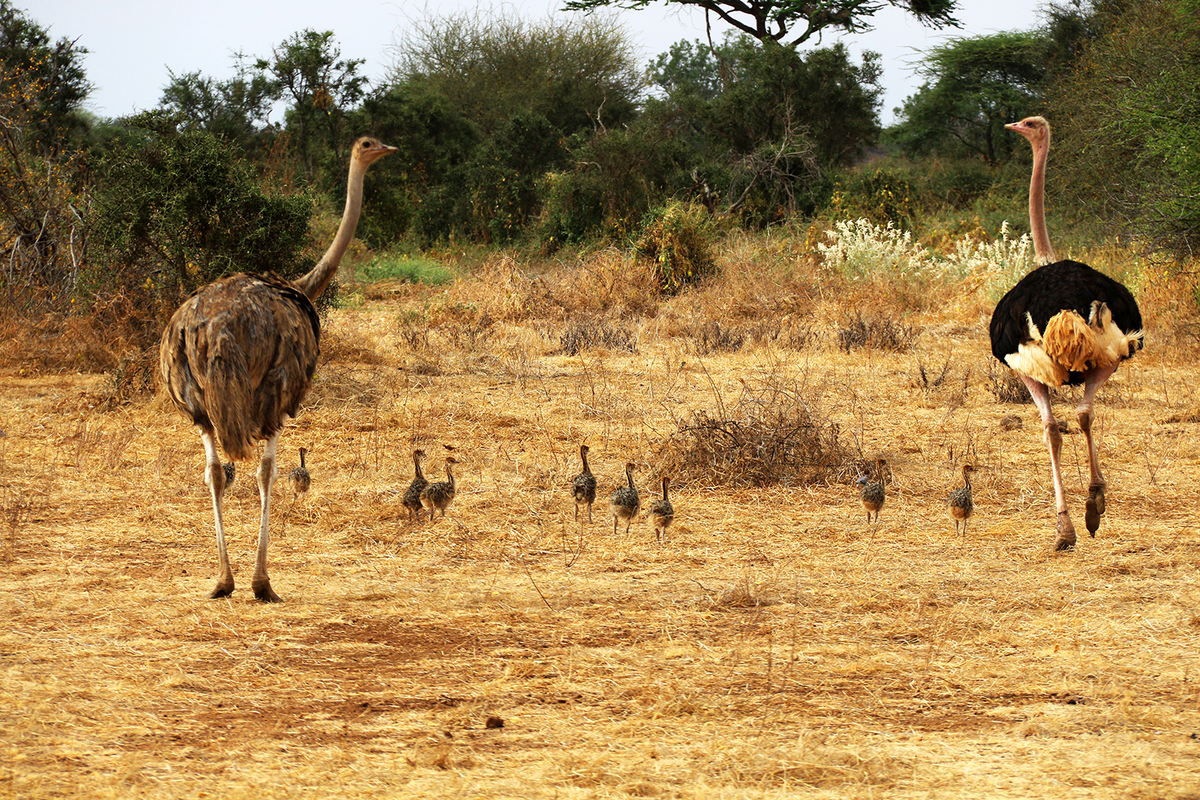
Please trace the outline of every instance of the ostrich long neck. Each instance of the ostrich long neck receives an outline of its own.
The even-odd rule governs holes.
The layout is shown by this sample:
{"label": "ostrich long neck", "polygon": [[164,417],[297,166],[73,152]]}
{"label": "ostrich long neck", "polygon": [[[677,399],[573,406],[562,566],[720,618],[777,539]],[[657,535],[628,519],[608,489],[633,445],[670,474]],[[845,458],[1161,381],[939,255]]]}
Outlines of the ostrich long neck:
{"label": "ostrich long neck", "polygon": [[1045,218],[1044,197],[1045,172],[1050,142],[1048,130],[1045,138],[1033,144],[1033,167],[1029,195],[1029,209],[1030,225],[1036,257],[1040,265],[1052,263],[1057,260],[1049,239]]}
{"label": "ostrich long neck", "polygon": [[313,269],[295,281],[296,285],[302,290],[309,299],[315,301],[325,290],[335,275],[341,260],[353,238],[360,216],[362,201],[363,181],[367,165],[353,158],[350,166],[345,207],[342,219],[333,241],[323,256]]}

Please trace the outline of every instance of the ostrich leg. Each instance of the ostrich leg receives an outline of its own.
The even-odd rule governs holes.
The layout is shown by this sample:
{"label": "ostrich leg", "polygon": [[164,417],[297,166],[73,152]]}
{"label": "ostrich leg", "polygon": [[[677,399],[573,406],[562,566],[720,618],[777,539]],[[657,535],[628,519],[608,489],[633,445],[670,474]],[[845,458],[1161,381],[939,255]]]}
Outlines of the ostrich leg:
{"label": "ostrich leg", "polygon": [[219,578],[216,586],[210,595],[211,599],[229,596],[234,590],[234,581],[228,557],[223,523],[222,500],[226,484],[226,479],[215,438],[211,431],[202,431],[201,435],[206,454],[205,483],[209,485],[212,495],[217,542]]}
{"label": "ostrich leg", "polygon": [[1057,538],[1054,550],[1059,551],[1074,549],[1076,541],[1076,534],[1067,509],[1065,490],[1060,467],[1062,443],[1062,436],[1052,412],[1052,407],[1048,389],[1044,384],[1022,374],[1021,378],[1040,412],[1044,430],[1044,438],[1048,447],[1056,499],[1057,519]]}
{"label": "ostrich leg", "polygon": [[1089,485],[1089,494],[1085,509],[1085,523],[1090,535],[1094,537],[1105,511],[1105,497],[1106,483],[1100,468],[1097,451],[1092,429],[1094,419],[1093,399],[1097,391],[1116,370],[1116,364],[1113,367],[1091,371],[1086,375],[1084,397],[1076,411],[1077,420],[1085,436],[1088,448],[1090,480]]}
{"label": "ostrich leg", "polygon": [[269,542],[269,517],[271,490],[278,474],[276,455],[280,435],[277,431],[266,443],[258,472],[258,479],[262,510],[255,570],[252,582],[252,586],[256,599],[265,602],[281,602],[281,598],[272,590],[267,571],[267,553]]}

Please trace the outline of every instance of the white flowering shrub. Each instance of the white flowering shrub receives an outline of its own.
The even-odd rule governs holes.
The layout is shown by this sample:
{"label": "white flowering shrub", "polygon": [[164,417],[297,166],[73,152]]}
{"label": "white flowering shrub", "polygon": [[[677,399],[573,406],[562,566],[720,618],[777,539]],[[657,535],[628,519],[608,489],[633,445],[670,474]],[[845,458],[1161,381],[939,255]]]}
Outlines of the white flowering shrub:
{"label": "white flowering shrub", "polygon": [[981,242],[969,239],[962,239],[957,242],[953,253],[941,260],[941,266],[946,276],[962,279],[974,276],[982,277],[990,295],[996,295],[996,299],[1034,268],[1034,253],[1029,236],[1025,234],[1016,239],[1010,238],[1008,224],[1006,220],[1002,223],[1000,238],[990,242]]}
{"label": "white flowering shrub", "polygon": [[929,256],[928,251],[920,245],[912,242],[910,232],[897,230],[889,221],[886,227],[875,225],[866,218],[854,220],[841,220],[836,223],[834,230],[825,232],[830,243],[818,242],[815,246],[823,256],[825,267],[854,280],[877,276],[904,277],[921,271]]}
{"label": "white flowering shrub", "polygon": [[837,221],[833,230],[825,232],[826,241],[817,242],[816,247],[823,257],[825,267],[853,280],[881,277],[896,278],[937,277],[959,281],[973,280],[996,299],[1034,267],[1034,254],[1028,234],[1012,239],[1007,221],[1002,224],[999,238],[988,243],[964,237],[956,243],[954,251],[946,255],[932,253],[911,238],[911,233],[894,228],[890,222],[885,228],[864,219]]}

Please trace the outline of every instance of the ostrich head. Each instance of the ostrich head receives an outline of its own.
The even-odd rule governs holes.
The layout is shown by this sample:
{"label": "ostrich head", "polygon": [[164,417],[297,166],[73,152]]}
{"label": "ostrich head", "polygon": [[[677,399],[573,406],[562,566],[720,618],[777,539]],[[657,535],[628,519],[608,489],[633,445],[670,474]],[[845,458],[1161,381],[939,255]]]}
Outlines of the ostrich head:
{"label": "ostrich head", "polygon": [[1035,149],[1042,147],[1048,147],[1050,139],[1050,127],[1048,122],[1045,118],[1038,116],[1024,118],[1018,122],[1006,124],[1005,128],[1021,135],[1027,139]]}
{"label": "ostrich head", "polygon": [[353,146],[352,155],[352,160],[362,164],[365,168],[380,158],[397,152],[397,148],[386,145],[376,138],[368,136],[358,138]]}

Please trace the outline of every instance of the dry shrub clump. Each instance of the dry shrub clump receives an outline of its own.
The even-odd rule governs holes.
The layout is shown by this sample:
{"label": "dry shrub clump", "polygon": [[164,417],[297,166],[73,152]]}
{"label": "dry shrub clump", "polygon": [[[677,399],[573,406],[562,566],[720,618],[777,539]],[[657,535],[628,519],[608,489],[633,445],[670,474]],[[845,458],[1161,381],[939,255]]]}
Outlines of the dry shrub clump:
{"label": "dry shrub clump", "polygon": [[866,348],[890,351],[904,351],[911,350],[919,333],[913,326],[908,326],[891,319],[877,319],[865,320],[859,312],[855,319],[839,330],[837,335],[839,348],[848,354],[851,349]]}
{"label": "dry shrub clump", "polygon": [[759,487],[771,485],[804,485],[831,481],[852,461],[852,454],[840,441],[838,428],[820,408],[820,393],[804,385],[770,376],[759,387],[745,386],[736,406],[726,409],[722,403],[715,412],[701,409],[694,411],[681,422],[660,449],[661,469],[681,481],[738,487]]}
{"label": "dry shrub clump", "polygon": [[[998,367],[994,361],[989,360],[987,377],[989,390],[998,404],[1025,404],[1032,403],[1032,399],[1024,384],[1016,373],[1006,367]],[[1052,389],[1052,397],[1057,395]]]}
{"label": "dry shrub clump", "polygon": [[628,323],[613,321],[597,316],[590,317],[572,322],[559,336],[558,354],[574,356],[583,351],[593,348],[599,348],[634,353],[637,349],[636,331]]}
{"label": "dry shrub clump", "polygon": [[615,248],[608,248],[581,256],[578,264],[570,268],[560,268],[546,278],[552,303],[566,315],[589,313],[626,317],[649,314],[654,310],[658,302],[654,279],[649,270],[635,258]]}

